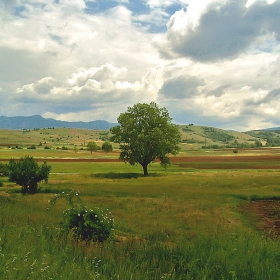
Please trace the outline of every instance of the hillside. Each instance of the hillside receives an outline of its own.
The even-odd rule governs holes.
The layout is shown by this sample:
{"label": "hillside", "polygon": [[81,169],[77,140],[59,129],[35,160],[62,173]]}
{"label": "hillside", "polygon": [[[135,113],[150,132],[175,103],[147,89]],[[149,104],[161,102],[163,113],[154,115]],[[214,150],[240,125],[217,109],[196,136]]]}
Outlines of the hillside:
{"label": "hillside", "polygon": [[217,128],[204,126],[184,125],[177,126],[182,133],[182,142],[190,147],[197,148],[205,148],[209,149],[224,148],[253,148],[262,146],[266,145],[267,141],[267,137],[264,136],[270,133],[273,139],[277,139],[280,135],[275,132],[254,131],[244,132],[230,131]]}
{"label": "hillside", "polygon": [[[111,135],[108,129],[99,129],[61,128],[50,127],[46,128],[42,128],[15,130],[0,129],[0,148],[28,148],[33,145],[34,145],[38,148],[44,149],[46,146],[54,149],[65,147],[71,149],[75,147],[81,148],[87,145],[88,141],[96,141],[100,147],[103,141],[110,140]],[[272,146],[272,144],[280,146],[280,132],[262,131],[237,132],[224,130],[212,127],[188,125],[179,125],[178,128],[182,134],[182,141],[181,145],[182,151],[187,150],[210,149],[237,148],[254,148],[267,145]],[[114,144],[114,148],[118,148],[118,144]]]}
{"label": "hillside", "polygon": [[98,141],[102,142],[108,140],[109,140],[109,130],[94,130],[71,128],[43,128],[41,129],[37,128],[32,130],[0,130],[0,147],[21,148],[27,148],[33,145],[39,148],[39,147],[43,148],[47,146],[51,148],[60,148],[65,147],[70,148],[74,148],[74,146],[81,147],[86,146],[89,141]]}

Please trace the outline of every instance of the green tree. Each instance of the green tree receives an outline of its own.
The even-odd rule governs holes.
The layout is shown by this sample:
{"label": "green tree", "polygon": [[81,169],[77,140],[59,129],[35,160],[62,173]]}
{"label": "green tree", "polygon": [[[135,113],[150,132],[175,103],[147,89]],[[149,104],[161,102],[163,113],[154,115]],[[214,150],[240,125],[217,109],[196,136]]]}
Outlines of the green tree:
{"label": "green tree", "polygon": [[260,140],[256,140],[255,143],[255,147],[262,147],[262,142]]}
{"label": "green tree", "polygon": [[75,155],[78,151],[78,148],[75,146],[73,149],[73,150],[75,153]]}
{"label": "green tree", "polygon": [[28,194],[33,194],[37,193],[40,189],[38,187],[38,183],[44,180],[47,183],[49,175],[52,166],[48,166],[45,161],[43,165],[39,166],[37,162],[31,157],[27,156],[22,158],[17,162],[13,159],[11,159],[8,165],[9,169],[9,180],[16,183],[22,187],[22,193],[25,194],[30,193]]}
{"label": "green tree", "polygon": [[8,165],[6,164],[0,163],[0,177],[3,176],[8,176],[9,172]]}
{"label": "green tree", "polygon": [[119,125],[111,128],[110,130],[113,135],[112,140],[120,144],[121,153],[120,154],[120,159],[130,163],[132,165],[139,163],[143,169],[144,175],[148,175],[148,164],[158,159],[164,167],[171,162],[167,154],[171,154],[176,155],[179,151],[179,147],[178,145],[181,139],[181,135],[177,127],[173,124],[171,124],[171,118],[167,109],[165,108],[159,108],[155,102],[151,102],[150,104],[142,103],[135,104],[133,107],[128,107],[127,112],[121,113],[118,119]]}
{"label": "green tree", "polygon": [[112,151],[113,149],[113,147],[111,143],[107,141],[103,143],[102,146],[102,151],[106,152],[107,153]]}
{"label": "green tree", "polygon": [[91,155],[93,151],[97,151],[98,149],[98,147],[96,143],[97,142],[91,141],[89,143],[88,141],[87,148],[91,153]]}

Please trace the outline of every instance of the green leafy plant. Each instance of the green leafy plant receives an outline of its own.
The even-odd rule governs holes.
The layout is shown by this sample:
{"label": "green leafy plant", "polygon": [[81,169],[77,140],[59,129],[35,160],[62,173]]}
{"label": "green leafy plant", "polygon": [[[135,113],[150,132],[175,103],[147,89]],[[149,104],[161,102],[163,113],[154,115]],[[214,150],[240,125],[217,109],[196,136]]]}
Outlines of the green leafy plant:
{"label": "green leafy plant", "polygon": [[63,212],[63,218],[62,225],[65,232],[73,231],[76,238],[80,240],[103,242],[109,238],[113,230],[114,224],[114,220],[111,214],[108,210],[103,210],[95,206],[94,209],[88,208],[84,205],[80,197],[80,193],[73,190],[68,193],[56,194],[52,200],[48,202],[53,205],[59,200],[63,198],[67,200],[67,204],[71,207]]}
{"label": "green leafy plant", "polygon": [[33,194],[38,193],[40,189],[37,184],[42,181],[48,182],[48,179],[51,168],[51,166],[48,166],[46,162],[39,166],[33,157],[26,156],[26,157],[21,158],[18,162],[13,159],[11,159],[8,165],[9,174],[8,174],[10,182],[14,182],[22,187],[22,194],[28,194],[26,193]]}
{"label": "green leafy plant", "polygon": [[3,176],[3,177],[8,176],[9,172],[9,168],[7,164],[0,163],[0,177]]}
{"label": "green leafy plant", "polygon": [[98,149],[98,147],[96,143],[97,142],[91,141],[89,143],[88,141],[87,147],[87,151],[88,149],[91,153],[91,155],[93,151],[97,151]]}
{"label": "green leafy plant", "polygon": [[101,148],[102,150],[103,151],[107,153],[112,151],[113,149],[113,147],[111,143],[107,141],[103,143]]}

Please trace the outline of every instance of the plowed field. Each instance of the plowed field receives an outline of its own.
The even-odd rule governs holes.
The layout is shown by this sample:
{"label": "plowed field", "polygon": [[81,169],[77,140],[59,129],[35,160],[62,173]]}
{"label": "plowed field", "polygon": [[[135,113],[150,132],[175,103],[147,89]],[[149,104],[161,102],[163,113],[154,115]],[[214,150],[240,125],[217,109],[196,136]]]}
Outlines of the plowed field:
{"label": "plowed field", "polygon": [[276,238],[280,236],[280,200],[260,200],[258,201],[253,201],[243,207],[241,211],[251,220],[256,227],[264,232],[268,237]]}

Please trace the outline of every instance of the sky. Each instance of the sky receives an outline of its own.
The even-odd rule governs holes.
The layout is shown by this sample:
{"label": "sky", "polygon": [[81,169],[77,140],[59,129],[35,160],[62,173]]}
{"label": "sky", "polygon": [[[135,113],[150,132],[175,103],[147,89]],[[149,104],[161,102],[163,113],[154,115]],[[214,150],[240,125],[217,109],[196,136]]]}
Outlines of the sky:
{"label": "sky", "polygon": [[128,107],[138,103],[156,102],[158,106],[167,108],[174,123],[202,125],[242,131],[280,126],[280,0],[105,0],[0,0],[0,115],[9,117],[39,115],[44,117],[67,121],[82,121],[105,120],[116,123],[119,114],[126,111]]}

